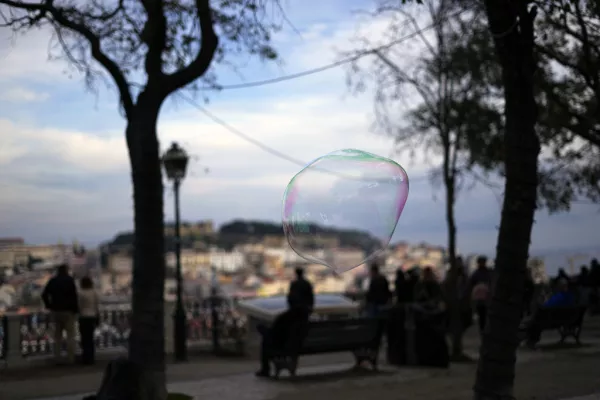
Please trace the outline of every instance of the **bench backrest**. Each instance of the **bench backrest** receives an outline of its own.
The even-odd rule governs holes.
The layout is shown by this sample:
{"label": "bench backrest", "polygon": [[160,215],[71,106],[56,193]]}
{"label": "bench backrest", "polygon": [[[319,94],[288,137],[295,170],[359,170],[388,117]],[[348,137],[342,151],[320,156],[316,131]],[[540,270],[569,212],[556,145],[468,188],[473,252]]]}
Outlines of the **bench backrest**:
{"label": "bench backrest", "polygon": [[544,307],[537,309],[536,318],[539,324],[544,328],[557,328],[563,326],[570,326],[581,325],[586,309],[584,306],[575,306],[571,307],[556,307],[544,308]]}
{"label": "bench backrest", "polygon": [[381,320],[374,318],[359,318],[355,319],[347,319],[328,321],[314,321],[309,323],[308,332],[303,342],[302,348],[302,352],[321,351],[332,350],[349,350],[364,345],[376,344],[382,334],[381,325]]}

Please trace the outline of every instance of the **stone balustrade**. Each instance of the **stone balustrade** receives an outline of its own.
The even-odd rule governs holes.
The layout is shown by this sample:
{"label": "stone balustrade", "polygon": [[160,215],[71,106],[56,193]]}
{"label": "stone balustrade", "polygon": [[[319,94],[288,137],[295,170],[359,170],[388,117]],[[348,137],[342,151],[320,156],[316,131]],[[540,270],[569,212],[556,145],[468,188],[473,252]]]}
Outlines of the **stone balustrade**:
{"label": "stone balustrade", "polygon": [[[47,358],[53,354],[54,342],[53,324],[49,312],[39,311],[24,314],[8,313],[0,317],[0,362],[12,367],[25,365],[36,360]],[[95,332],[96,352],[123,351],[127,349],[130,327],[131,309],[129,304],[106,304],[101,307],[99,324]],[[217,318],[217,330],[220,344],[225,346],[233,345],[235,350],[241,350],[247,333],[247,320],[230,304],[221,302],[215,306]],[[212,346],[212,331],[213,321],[209,300],[202,303],[186,303],[188,322],[188,345],[192,348]],[[166,302],[164,315],[165,333],[165,352],[173,353],[173,326],[174,302]],[[79,342],[79,332],[76,338]]]}

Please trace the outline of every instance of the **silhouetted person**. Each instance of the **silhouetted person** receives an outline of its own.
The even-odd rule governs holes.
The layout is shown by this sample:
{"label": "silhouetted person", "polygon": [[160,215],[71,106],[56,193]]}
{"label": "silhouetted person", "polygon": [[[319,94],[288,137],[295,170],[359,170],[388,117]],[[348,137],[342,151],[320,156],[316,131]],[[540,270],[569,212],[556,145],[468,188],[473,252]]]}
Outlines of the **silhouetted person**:
{"label": "silhouetted person", "polygon": [[290,283],[290,285],[287,297],[288,304],[291,309],[296,309],[311,314],[314,307],[314,292],[312,284],[304,278],[304,270],[298,267],[295,271],[296,279]]}
{"label": "silhouetted person", "polygon": [[374,317],[379,315],[383,307],[388,304],[391,299],[391,292],[389,288],[389,283],[385,276],[380,273],[378,264],[373,263],[370,268],[370,280],[368,289],[365,298],[365,309],[367,316]]}
{"label": "silhouetted person", "polygon": [[531,311],[532,304],[535,292],[535,286],[532,275],[531,271],[528,267],[526,273],[524,285],[523,302],[523,315],[530,315]]}
{"label": "silhouetted person", "polygon": [[[556,292],[541,306],[545,308],[566,307],[573,306],[575,303],[575,297],[570,290],[568,281],[564,279],[559,279],[556,283]],[[527,329],[527,345],[532,348],[538,343],[541,337],[542,330],[535,316],[531,321]]]}
{"label": "silhouetted person", "polygon": [[591,286],[596,288],[600,287],[600,265],[597,259],[592,259],[590,263],[590,282]]}
{"label": "silhouetted person", "polygon": [[260,369],[256,373],[256,377],[268,377],[270,374],[270,367],[269,362],[271,355],[270,351],[275,350],[282,350],[285,346],[287,341],[292,340],[296,346],[301,346],[307,332],[309,319],[314,307],[314,293],[312,285],[305,279],[302,269],[296,269],[296,280],[291,282],[289,292],[287,297],[288,309],[283,313],[277,316],[270,327],[263,325],[256,326],[261,336],[261,342]]}
{"label": "silhouetted person", "polygon": [[93,364],[95,360],[95,350],[94,333],[99,321],[99,299],[97,294],[93,287],[93,281],[88,277],[83,277],[80,282],[80,287],[78,299],[79,301],[79,329],[81,341],[82,357],[82,363],[88,365]]}
{"label": "silhouetted person", "polygon": [[563,268],[559,268],[558,271],[557,276],[553,279],[552,284],[553,287],[552,290],[555,291],[558,283],[561,279],[566,281],[569,285],[571,280]]}
{"label": "silhouetted person", "polygon": [[432,268],[427,266],[423,271],[422,277],[415,287],[414,297],[414,301],[424,308],[431,310],[440,309],[444,307],[444,298],[442,289]]}
{"label": "silhouetted person", "polygon": [[472,323],[472,311],[469,296],[465,295],[468,282],[468,278],[465,266],[462,257],[457,257],[455,266],[451,267],[446,276],[443,283],[444,295],[448,313],[448,326],[451,338],[452,350],[452,359],[456,361],[462,361],[468,358],[463,351],[463,345],[462,338],[465,331]]}
{"label": "silhouetted person", "polygon": [[402,269],[398,267],[396,274],[394,285],[395,285],[394,289],[396,298],[396,302],[399,304],[403,304],[411,301],[412,297],[411,293],[409,293],[409,287],[406,275]]}
{"label": "silhouetted person", "polygon": [[467,288],[475,309],[478,319],[480,334],[482,334],[484,330],[487,316],[492,283],[492,271],[487,266],[487,257],[483,256],[479,256],[477,259],[477,267],[471,276]]}
{"label": "silhouetted person", "polygon": [[56,275],[50,279],[43,291],[42,295],[42,299],[46,308],[50,310],[55,325],[54,340],[54,352],[57,363],[60,361],[60,357],[63,335],[65,331],[67,338],[67,353],[69,362],[74,362],[75,358],[75,317],[78,312],[78,300],[77,291],[74,279],[68,274],[68,268],[66,264],[58,266]]}
{"label": "silhouetted person", "polygon": [[408,278],[406,283],[407,295],[407,302],[411,303],[415,301],[414,297],[415,289],[415,288],[418,283],[420,279],[419,269],[415,268],[411,269],[407,273]]}
{"label": "silhouetted person", "polygon": [[585,265],[580,268],[580,272],[576,280],[576,289],[578,305],[587,306],[590,304],[590,299],[592,290],[592,286],[590,280],[590,276],[589,269]]}
{"label": "silhouetted person", "polygon": [[597,313],[600,307],[600,265],[597,259],[592,259],[590,265],[590,274],[589,278],[591,290],[589,301],[592,313]]}
{"label": "silhouetted person", "polygon": [[585,265],[580,266],[580,272],[578,276],[577,277],[577,285],[586,287],[590,286],[590,272],[589,268]]}

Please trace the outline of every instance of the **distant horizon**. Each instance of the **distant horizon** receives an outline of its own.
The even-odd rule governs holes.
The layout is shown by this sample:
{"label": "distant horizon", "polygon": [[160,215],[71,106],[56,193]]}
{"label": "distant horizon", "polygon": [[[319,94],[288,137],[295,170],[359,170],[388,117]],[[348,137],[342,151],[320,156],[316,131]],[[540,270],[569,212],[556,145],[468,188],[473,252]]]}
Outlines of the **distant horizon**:
{"label": "distant horizon", "polygon": [[[595,257],[600,258],[600,244],[595,246],[574,246],[530,249],[530,257],[539,257],[543,258],[547,257],[556,256],[574,255],[582,253],[591,254]],[[261,223],[282,226],[282,222],[264,219],[255,219],[233,218],[220,224],[209,218],[189,221],[182,221],[182,223],[191,224],[208,221],[213,221],[216,233],[223,226],[237,221],[249,223]],[[66,244],[76,241],[86,247],[96,248],[105,242],[113,240],[117,235],[129,233],[133,233],[133,230],[120,230],[114,233],[111,237],[101,240],[82,240],[74,239],[70,241],[62,241]],[[394,245],[403,242],[412,245],[426,244],[433,247],[441,247],[447,250],[447,244],[432,242],[425,240],[409,240],[405,238],[395,239],[393,236],[390,245]],[[465,251],[461,250],[459,245],[457,249],[459,254],[466,256],[476,254],[486,255],[491,258],[495,258],[495,251],[484,250],[474,251]],[[17,238],[22,238],[26,245],[48,245],[57,244],[60,242],[52,243],[48,242],[28,241],[26,237],[2,236],[0,239]],[[165,221],[165,226],[175,223],[172,221]],[[460,238],[460,234],[456,236]],[[585,263],[589,262],[588,259]]]}

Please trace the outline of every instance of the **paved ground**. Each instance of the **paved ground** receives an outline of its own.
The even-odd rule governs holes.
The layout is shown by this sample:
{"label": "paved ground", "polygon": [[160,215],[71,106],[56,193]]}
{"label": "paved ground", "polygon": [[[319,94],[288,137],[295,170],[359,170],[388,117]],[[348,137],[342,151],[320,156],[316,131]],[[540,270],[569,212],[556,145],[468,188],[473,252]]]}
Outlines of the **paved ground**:
{"label": "paved ground", "polygon": [[[386,369],[380,373],[349,372],[348,368],[352,363],[352,358],[349,354],[303,357],[299,377],[295,380],[283,379],[278,382],[258,380],[251,374],[256,366],[255,361],[250,359],[226,359],[209,356],[183,364],[173,364],[168,366],[169,391],[193,394],[197,399],[244,400],[325,400],[332,397],[354,400],[384,396],[395,399],[460,400],[470,398],[476,364],[453,365],[449,370],[439,370],[412,368]],[[516,394],[518,399],[554,400],[600,392],[600,380],[597,375],[600,364],[600,324],[596,323],[588,325],[584,340],[589,346],[560,348],[546,346],[539,351],[520,350],[518,356]],[[0,400],[20,400],[38,398],[57,400],[80,400],[83,394],[97,390],[101,376],[102,365],[91,369],[67,367],[60,369],[41,368],[36,371],[0,371]],[[469,352],[474,356],[477,352],[477,339],[471,335],[466,342]],[[557,337],[546,335],[546,343],[553,343]],[[597,396],[579,400],[600,400]]]}

